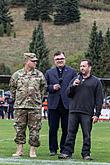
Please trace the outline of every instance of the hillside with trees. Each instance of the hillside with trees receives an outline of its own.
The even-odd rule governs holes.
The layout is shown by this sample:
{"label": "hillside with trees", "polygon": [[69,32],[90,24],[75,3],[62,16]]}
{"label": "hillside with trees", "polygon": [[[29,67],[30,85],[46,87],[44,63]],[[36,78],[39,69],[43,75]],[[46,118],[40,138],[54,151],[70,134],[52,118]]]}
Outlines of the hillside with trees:
{"label": "hillside with trees", "polygon": [[99,10],[102,11],[100,10],[110,11],[110,1],[108,0],[80,0],[80,6],[88,9],[95,10]]}
{"label": "hillside with trees", "polygon": [[6,2],[8,1],[2,0],[0,2],[0,35],[1,37],[5,35],[3,34],[7,34],[7,36],[10,36],[10,31],[11,33],[13,19],[12,18],[9,11],[9,4]]}
{"label": "hillside with trees", "polygon": [[[78,59],[82,58],[82,57],[86,51],[87,51],[90,37],[91,31],[94,21],[98,22],[97,23],[98,31],[102,31],[103,35],[105,35],[107,31],[107,30],[110,26],[110,12],[89,10],[82,8],[80,8],[80,22],[63,25],[58,26],[53,24],[53,22],[43,22],[42,24],[44,32],[45,42],[49,50],[49,58],[51,63],[53,63],[52,59],[54,51],[60,50],[64,51],[69,62],[69,64],[73,65],[72,61],[76,60],[76,63],[74,62],[75,67],[77,67],[77,63]],[[20,7],[22,6],[14,8],[16,7],[10,9],[10,11],[13,21],[13,29],[16,33],[16,37],[12,36],[6,37],[8,36],[0,37],[0,61],[6,65],[4,66],[9,66],[11,70],[12,73],[17,69],[21,67],[23,62],[23,53],[29,50],[29,46],[32,39],[32,35],[34,30],[38,25],[39,21],[27,21],[24,19],[24,15],[26,10],[26,7]]]}

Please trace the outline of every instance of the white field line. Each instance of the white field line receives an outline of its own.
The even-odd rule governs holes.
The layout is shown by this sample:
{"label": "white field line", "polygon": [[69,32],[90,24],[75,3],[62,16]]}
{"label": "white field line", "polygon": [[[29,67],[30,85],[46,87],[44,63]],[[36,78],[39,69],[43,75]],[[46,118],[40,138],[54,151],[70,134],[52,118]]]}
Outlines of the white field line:
{"label": "white field line", "polygon": [[5,164],[12,165],[38,165],[36,164],[43,165],[110,165],[110,163],[93,162],[85,162],[77,161],[73,159],[74,160],[62,160],[64,161],[58,160],[45,160],[29,159],[13,158],[0,158],[0,164],[4,165],[3,164],[7,165]]}

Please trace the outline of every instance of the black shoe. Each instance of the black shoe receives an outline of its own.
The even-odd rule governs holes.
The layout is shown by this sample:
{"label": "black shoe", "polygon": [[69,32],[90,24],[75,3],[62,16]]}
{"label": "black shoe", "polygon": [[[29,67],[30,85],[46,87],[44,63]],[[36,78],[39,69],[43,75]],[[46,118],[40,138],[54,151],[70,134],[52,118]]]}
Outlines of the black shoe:
{"label": "black shoe", "polygon": [[86,160],[90,161],[93,160],[90,156],[84,156],[83,159]]}
{"label": "black shoe", "polygon": [[55,156],[57,153],[58,152],[52,151],[50,152],[50,156]]}
{"label": "black shoe", "polygon": [[59,159],[70,159],[72,157],[70,155],[64,154],[63,153],[59,155],[58,158]]}

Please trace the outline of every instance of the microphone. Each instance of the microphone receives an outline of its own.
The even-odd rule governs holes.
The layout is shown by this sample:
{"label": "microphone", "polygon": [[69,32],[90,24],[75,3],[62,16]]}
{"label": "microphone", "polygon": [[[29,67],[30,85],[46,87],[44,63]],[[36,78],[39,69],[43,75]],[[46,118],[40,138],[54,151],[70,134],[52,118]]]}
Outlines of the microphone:
{"label": "microphone", "polygon": [[81,82],[79,83],[81,86],[81,83],[82,85],[85,80],[83,77],[81,72],[79,72],[76,79],[77,79]]}
{"label": "microphone", "polygon": [[78,74],[76,79],[80,80],[81,75],[79,74]]}
{"label": "microphone", "polygon": [[81,81],[82,77],[82,73],[80,72],[77,74],[77,78],[75,78]]}
{"label": "microphone", "polygon": [[78,86],[80,83],[80,74],[77,74],[77,75],[74,81],[73,82],[73,86]]}

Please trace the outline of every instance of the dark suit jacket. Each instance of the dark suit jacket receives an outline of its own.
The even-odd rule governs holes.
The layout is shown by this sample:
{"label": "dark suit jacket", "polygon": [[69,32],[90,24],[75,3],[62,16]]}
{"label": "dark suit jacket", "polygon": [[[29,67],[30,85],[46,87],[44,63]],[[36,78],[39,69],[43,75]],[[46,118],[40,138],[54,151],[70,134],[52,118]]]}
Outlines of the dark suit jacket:
{"label": "dark suit jacket", "polygon": [[63,106],[64,104],[65,109],[69,109],[69,98],[67,96],[66,90],[71,80],[76,76],[76,72],[75,69],[72,68],[68,66],[65,66],[63,72],[63,77],[62,75],[63,80],[61,85],[61,89],[59,91],[55,91],[53,88],[54,83],[55,84],[58,84],[59,83],[59,79],[57,70],[56,66],[55,68],[52,68],[48,70],[47,71],[45,75],[45,77],[47,81],[47,91],[49,95],[48,96],[48,109],[56,109],[58,106],[59,101],[60,97],[60,94],[63,102]]}

